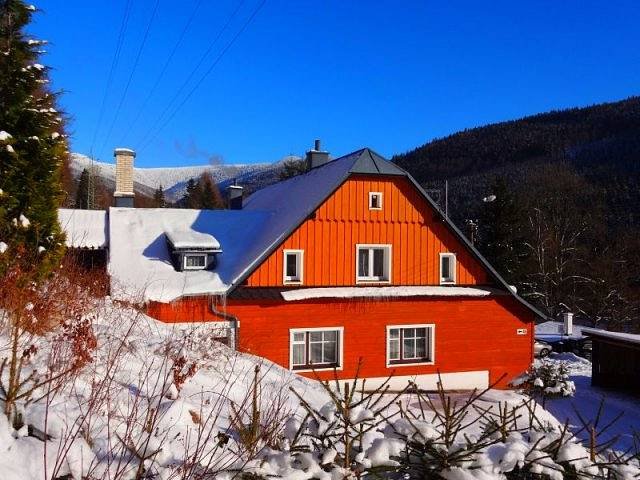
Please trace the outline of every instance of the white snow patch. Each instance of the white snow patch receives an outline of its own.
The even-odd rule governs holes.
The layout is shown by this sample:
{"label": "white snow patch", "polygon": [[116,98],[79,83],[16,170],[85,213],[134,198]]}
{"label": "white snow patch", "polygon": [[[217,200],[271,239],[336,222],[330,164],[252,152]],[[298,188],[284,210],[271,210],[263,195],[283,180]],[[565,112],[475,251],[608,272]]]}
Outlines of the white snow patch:
{"label": "white snow patch", "polygon": [[0,132],[0,141],[5,141],[10,138],[12,138],[12,135],[7,132],[3,130],[1,131]]}
{"label": "white snow patch", "polygon": [[583,334],[590,335],[612,339],[617,340],[621,340],[630,343],[636,344],[640,344],[640,335],[620,332],[615,332],[592,328],[583,328],[582,331]]}
{"label": "white snow patch", "polygon": [[360,298],[365,297],[369,298],[390,297],[438,296],[458,296],[485,297],[493,294],[492,290],[473,287],[426,286],[404,286],[398,287],[387,286],[383,287],[339,287],[299,289],[284,291],[280,292],[285,301],[294,301],[310,299],[327,298]]}
{"label": "white snow patch", "polygon": [[15,153],[15,151],[13,147],[11,146],[13,145],[6,145],[6,150],[10,153]]}
{"label": "white snow patch", "polygon": [[180,249],[196,248],[201,249],[208,249],[219,250],[221,246],[217,239],[212,235],[192,230],[170,230],[165,232],[166,235],[175,248]]}
{"label": "white snow patch", "polygon": [[66,235],[66,246],[74,248],[104,248],[108,245],[107,234],[107,212],[102,210],[58,209],[58,219],[61,226]]}
{"label": "white snow patch", "polygon": [[0,241],[0,254],[2,254],[6,252],[8,248],[8,244],[4,242]]}

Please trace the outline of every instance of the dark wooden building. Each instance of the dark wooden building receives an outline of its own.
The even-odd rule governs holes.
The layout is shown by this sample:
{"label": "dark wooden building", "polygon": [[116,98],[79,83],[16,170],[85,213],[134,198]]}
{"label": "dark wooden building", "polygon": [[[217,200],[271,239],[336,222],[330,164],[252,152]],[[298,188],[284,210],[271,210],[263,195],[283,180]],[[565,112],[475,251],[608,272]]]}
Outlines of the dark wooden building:
{"label": "dark wooden building", "polygon": [[640,394],[640,335],[612,332],[596,329],[582,329],[583,334],[589,336],[592,340],[593,347],[592,354],[592,385],[630,391]]}

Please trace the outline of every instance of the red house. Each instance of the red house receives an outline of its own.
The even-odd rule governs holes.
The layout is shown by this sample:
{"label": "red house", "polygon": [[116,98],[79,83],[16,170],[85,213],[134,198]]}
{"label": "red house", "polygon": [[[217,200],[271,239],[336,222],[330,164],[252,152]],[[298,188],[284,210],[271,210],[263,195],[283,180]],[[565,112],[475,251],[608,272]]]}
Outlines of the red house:
{"label": "red house", "polygon": [[371,386],[394,374],[394,385],[405,385],[409,378],[425,388],[434,388],[440,372],[446,389],[462,389],[497,384],[500,388],[529,367],[533,357],[534,318],[542,315],[512,290],[407,172],[366,148],[332,161],[318,146],[308,154],[309,172],[261,189],[243,201],[240,187],[231,186],[230,210],[212,211],[165,209],[110,208],[106,228],[113,296],[144,302],[149,315],[165,322],[217,322],[228,330],[231,341],[239,350],[262,356],[305,376],[333,377],[334,368],[341,379],[353,379],[360,363],[359,375]]}

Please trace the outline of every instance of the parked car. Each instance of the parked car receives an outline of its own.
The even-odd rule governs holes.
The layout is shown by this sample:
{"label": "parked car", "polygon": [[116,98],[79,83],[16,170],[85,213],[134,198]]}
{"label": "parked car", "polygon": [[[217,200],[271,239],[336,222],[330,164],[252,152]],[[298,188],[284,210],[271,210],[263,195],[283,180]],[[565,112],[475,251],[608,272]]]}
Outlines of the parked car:
{"label": "parked car", "polygon": [[543,358],[547,356],[551,353],[553,349],[551,345],[544,341],[536,339],[534,343],[534,355],[537,357]]}

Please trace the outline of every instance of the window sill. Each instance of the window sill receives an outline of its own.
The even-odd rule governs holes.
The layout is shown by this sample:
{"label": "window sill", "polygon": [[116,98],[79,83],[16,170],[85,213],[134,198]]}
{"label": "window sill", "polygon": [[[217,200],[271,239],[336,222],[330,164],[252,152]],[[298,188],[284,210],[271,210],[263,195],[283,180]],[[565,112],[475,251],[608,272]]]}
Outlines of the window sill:
{"label": "window sill", "polygon": [[291,371],[295,373],[315,372],[328,371],[334,371],[332,370],[340,371],[343,369],[342,366],[324,366],[322,367],[317,368],[305,367],[299,367],[301,368],[296,367],[290,368],[290,372]]}
{"label": "window sill", "polygon": [[450,285],[456,285],[456,282],[454,281],[442,281],[441,279],[440,284],[441,285],[445,285],[443,286]]}
{"label": "window sill", "polygon": [[360,278],[356,279],[356,284],[389,284],[392,282],[389,280],[383,280],[369,279]]}
{"label": "window sill", "polygon": [[434,361],[404,362],[394,363],[390,363],[388,360],[386,363],[386,367],[389,368],[402,367],[421,366],[425,366],[434,365],[435,363]]}
{"label": "window sill", "polygon": [[283,280],[283,285],[303,285],[303,281],[299,280],[285,280],[284,282]]}

